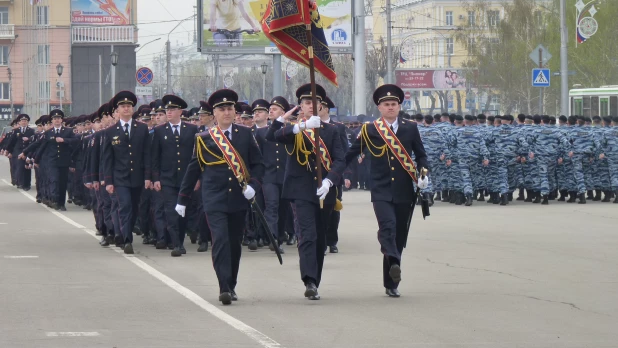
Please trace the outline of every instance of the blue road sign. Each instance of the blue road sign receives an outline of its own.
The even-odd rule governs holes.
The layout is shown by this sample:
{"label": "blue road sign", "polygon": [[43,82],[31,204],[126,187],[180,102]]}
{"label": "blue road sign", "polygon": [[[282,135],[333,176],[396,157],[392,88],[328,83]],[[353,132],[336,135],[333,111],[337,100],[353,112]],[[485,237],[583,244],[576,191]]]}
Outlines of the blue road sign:
{"label": "blue road sign", "polygon": [[405,100],[405,98],[402,104],[402,109],[407,110],[411,109],[412,105],[411,100]]}
{"label": "blue road sign", "polygon": [[139,84],[144,85],[144,86],[149,84],[153,81],[154,75],[151,69],[150,69],[146,67],[141,67],[143,68],[138,69],[136,73],[136,80]]}
{"label": "blue road sign", "polygon": [[532,86],[535,87],[550,87],[550,77],[551,79],[550,69],[538,69],[538,68],[532,70]]}

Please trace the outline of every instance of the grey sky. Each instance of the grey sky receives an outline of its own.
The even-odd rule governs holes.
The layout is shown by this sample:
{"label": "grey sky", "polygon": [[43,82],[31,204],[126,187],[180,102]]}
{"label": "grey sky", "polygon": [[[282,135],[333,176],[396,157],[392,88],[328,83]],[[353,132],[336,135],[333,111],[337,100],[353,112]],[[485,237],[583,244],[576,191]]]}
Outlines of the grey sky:
{"label": "grey sky", "polygon": [[[137,60],[138,66],[152,66],[152,61],[154,57],[160,53],[164,53],[165,43],[167,39],[167,35],[179,22],[174,20],[179,20],[184,19],[194,14],[194,8],[197,4],[197,0],[138,0],[137,11],[139,34],[139,44],[142,45],[159,37],[162,39],[151,43],[140,50],[137,54]],[[194,20],[189,20],[182,23],[170,36],[170,40],[173,48],[177,44],[186,45],[193,41]]]}

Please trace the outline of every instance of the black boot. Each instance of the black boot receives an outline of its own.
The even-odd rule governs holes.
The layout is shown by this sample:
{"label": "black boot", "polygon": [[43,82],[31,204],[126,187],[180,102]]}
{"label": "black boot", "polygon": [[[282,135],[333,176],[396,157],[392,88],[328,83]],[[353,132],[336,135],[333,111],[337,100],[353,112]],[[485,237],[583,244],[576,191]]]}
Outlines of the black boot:
{"label": "black boot", "polygon": [[602,197],[601,196],[601,190],[595,190],[595,195],[593,199],[593,201],[601,201]]}
{"label": "black boot", "polygon": [[458,191],[451,190],[449,193],[449,203],[454,204],[452,203],[456,203],[457,199],[459,196]]}
{"label": "black boot", "polygon": [[433,194],[429,193],[424,193],[423,196],[424,200],[427,200],[430,207],[433,206],[434,203],[433,198]]}
{"label": "black boot", "polygon": [[457,191],[453,191],[452,194],[453,195],[455,196],[455,204],[458,205],[462,205],[464,200],[463,193]]}
{"label": "black boot", "polygon": [[514,193],[510,192],[507,194],[508,200],[509,202],[513,201],[513,194]]}
{"label": "black boot", "polygon": [[473,199],[473,195],[471,194],[466,194],[465,197],[465,206],[471,206],[472,204]]}
{"label": "black boot", "polygon": [[549,195],[548,196],[548,200],[553,200],[555,199],[555,195],[554,191],[550,191]]}
{"label": "black boot", "polygon": [[533,191],[531,190],[526,189],[526,197],[525,202],[532,202],[533,196]]}
{"label": "black boot", "polygon": [[491,192],[489,194],[489,199],[487,200],[487,204],[492,204],[494,199],[494,194],[495,193]]}
{"label": "black boot", "polygon": [[495,192],[494,195],[493,204],[497,205],[498,204],[499,204],[501,200],[501,196],[499,192]]}
{"label": "black boot", "polygon": [[447,190],[443,190],[442,193],[442,200],[440,201],[444,202],[448,202],[450,201],[449,196],[449,191]]}
{"label": "black boot", "polygon": [[568,191],[566,190],[560,190],[560,198],[557,200],[562,202],[566,201],[566,197],[568,196]]}
{"label": "black boot", "polygon": [[588,190],[587,193],[587,197],[585,198],[589,199],[593,199],[594,198],[594,194],[593,190]]}
{"label": "black boot", "polygon": [[441,201],[442,199],[442,195],[440,191],[439,190],[436,194],[435,199],[437,201]]}
{"label": "black boot", "polygon": [[485,201],[485,195],[484,191],[486,190],[480,190],[479,193],[477,200],[478,201]]}
{"label": "black boot", "polygon": [[505,206],[508,204],[508,195],[506,194],[502,194],[500,198],[500,205]]}
{"label": "black boot", "polygon": [[515,200],[520,201],[524,201],[525,199],[524,189],[522,188],[519,189],[519,194],[517,199]]}
{"label": "black boot", "polygon": [[541,202],[541,197],[540,192],[534,191],[534,198],[535,198],[533,202],[532,203],[536,204]]}
{"label": "black boot", "polygon": [[586,204],[586,194],[584,193],[580,193],[579,196],[579,200],[578,204]]}
{"label": "black boot", "polygon": [[548,195],[543,195],[542,198],[543,199],[541,203],[543,205],[548,205],[549,203],[549,199]]}
{"label": "black boot", "polygon": [[569,203],[575,203],[576,201],[577,196],[577,192],[573,191],[570,191],[569,193],[570,197],[568,201],[566,202]]}
{"label": "black boot", "polygon": [[606,190],[603,191],[604,197],[602,201],[603,202],[611,202],[611,196],[610,191]]}
{"label": "black boot", "polygon": [[618,191],[617,189],[614,193],[615,199],[613,203],[618,203]]}

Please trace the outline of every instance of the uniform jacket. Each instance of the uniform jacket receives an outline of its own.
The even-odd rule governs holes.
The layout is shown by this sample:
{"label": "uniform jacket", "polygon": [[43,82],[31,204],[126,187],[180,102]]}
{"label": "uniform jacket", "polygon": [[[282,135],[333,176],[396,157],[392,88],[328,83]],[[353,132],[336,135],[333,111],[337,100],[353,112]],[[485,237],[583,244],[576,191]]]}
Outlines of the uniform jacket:
{"label": "uniform jacket", "polygon": [[160,181],[162,186],[166,186],[180,188],[188,165],[192,157],[195,141],[196,134],[198,133],[198,127],[192,124],[181,122],[179,129],[180,135],[177,140],[174,134],[172,126],[168,123],[158,126],[154,128],[152,143],[152,177],[153,181]]}
{"label": "uniform jacket", "polygon": [[271,128],[272,127],[266,127],[258,128],[254,133],[261,152],[263,157],[263,161],[265,168],[265,172],[263,182],[265,183],[282,185],[284,180],[286,164],[288,155],[287,154],[285,145],[275,141],[272,137],[268,141],[267,136]]}
{"label": "uniform jacket", "polygon": [[150,144],[149,130],[147,125],[133,120],[131,126],[130,136],[125,133],[120,121],[105,130],[105,138],[102,145],[102,161],[105,184],[126,187],[139,187],[144,185],[144,180],[151,180],[151,167]]}
{"label": "uniform jacket", "polygon": [[[13,130],[14,135],[11,137],[10,141],[7,146],[6,150],[14,155],[18,155],[22,153],[24,149],[30,142],[31,137],[35,135],[34,129],[27,127],[23,133],[20,128]],[[26,136],[29,140],[25,141],[22,139]]]}
{"label": "uniform jacket", "polygon": [[[44,137],[35,157],[35,163],[40,163],[41,158],[44,157],[49,161],[48,164],[53,167],[69,167],[72,163],[72,146],[78,139],[76,138],[72,128],[66,127],[61,127],[59,136],[55,134],[55,128],[52,128],[44,133]],[[64,138],[64,142],[60,143],[54,141],[56,137]]]}

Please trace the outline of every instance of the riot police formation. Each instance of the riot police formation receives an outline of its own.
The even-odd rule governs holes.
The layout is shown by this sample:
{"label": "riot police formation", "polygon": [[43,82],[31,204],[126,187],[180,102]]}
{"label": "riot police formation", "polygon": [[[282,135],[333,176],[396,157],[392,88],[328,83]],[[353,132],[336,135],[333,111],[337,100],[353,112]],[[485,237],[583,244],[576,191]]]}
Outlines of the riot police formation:
{"label": "riot police formation", "polygon": [[[618,203],[618,117],[535,116],[407,115],[399,110],[404,94],[396,85],[383,85],[374,91],[373,99],[381,115],[370,120],[362,114],[346,124],[332,120],[329,110],[336,107],[319,84],[315,96],[309,83],[296,90],[297,107],[281,96],[241,104],[234,90],[219,90],[190,110],[184,99],[170,94],[147,105],[136,106],[137,98],[130,91],[123,91],[88,115],[67,117],[58,109],[35,120],[36,130],[29,127],[30,115],[22,114],[13,119],[12,128],[0,145],[0,152],[10,159],[11,184],[24,191],[30,190],[33,169],[36,183],[36,202],[64,212],[69,204],[91,211],[101,247],[119,247],[128,255],[148,245],[177,257],[192,251],[186,239],[197,246],[197,252],[207,252],[211,246],[212,260],[219,285],[219,300],[226,305],[238,300],[236,290],[242,247],[254,252],[265,246],[279,256],[297,247],[304,297],[318,301],[325,255],[339,253],[339,224],[346,214],[341,212],[344,191],[369,190],[379,228],[378,235],[383,261],[383,285],[388,296],[399,297],[398,285],[402,278],[401,257],[410,227],[410,218],[416,204],[431,206],[438,202],[469,206],[481,201],[505,207],[512,203],[548,205],[551,201],[585,204],[588,200]],[[134,235],[141,236],[142,247],[134,246]]]}

